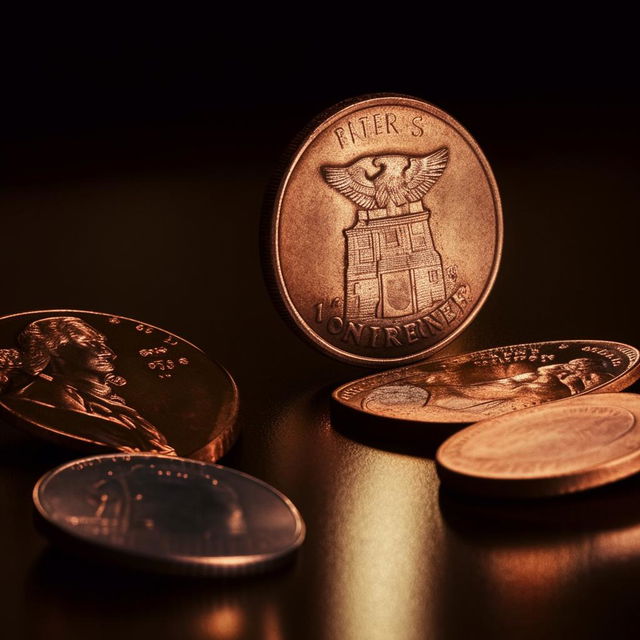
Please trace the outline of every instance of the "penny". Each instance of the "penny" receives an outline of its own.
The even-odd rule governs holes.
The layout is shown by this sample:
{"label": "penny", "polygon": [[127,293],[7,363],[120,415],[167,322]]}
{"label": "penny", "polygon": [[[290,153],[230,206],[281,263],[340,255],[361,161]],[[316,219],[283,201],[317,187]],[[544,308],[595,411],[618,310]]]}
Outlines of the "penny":
{"label": "penny", "polygon": [[143,322],[118,316],[86,311],[53,310],[29,312],[0,318],[0,416],[38,436],[91,452],[115,450],[126,452],[146,451],[212,461],[222,456],[235,441],[238,395],[234,381],[222,366],[212,361],[198,348],[176,335]]}
{"label": "penny", "polygon": [[352,418],[365,417],[391,421],[395,424],[436,423],[464,424],[552,401],[593,392],[623,391],[640,377],[640,352],[635,348],[621,343],[595,340],[568,340],[524,344],[501,347],[421,363],[373,375],[346,384],[333,391],[332,398],[333,409]]}
{"label": "penny", "polygon": [[420,360],[449,343],[471,322],[488,296],[497,272],[502,244],[502,221],[499,194],[489,164],[470,134],[448,114],[422,100],[403,96],[379,95],[359,98],[333,107],[303,132],[266,207],[263,261],[267,280],[280,311],[301,336],[328,355],[350,363],[368,366],[390,366]]}
{"label": "penny", "polygon": [[295,506],[281,493],[267,484],[247,474],[217,465],[179,458],[146,454],[116,454],[85,458],[62,465],[42,477],[33,489],[33,500],[43,532],[54,540],[76,550],[138,567],[168,572],[197,573],[212,575],[250,572],[276,565],[303,543],[305,526]]}
{"label": "penny", "polygon": [[640,395],[629,393],[605,393],[567,399],[486,420],[458,432],[441,445],[436,455],[437,471],[443,484],[454,489],[480,495],[508,497],[541,497],[575,492],[603,485],[626,477],[640,471]]}

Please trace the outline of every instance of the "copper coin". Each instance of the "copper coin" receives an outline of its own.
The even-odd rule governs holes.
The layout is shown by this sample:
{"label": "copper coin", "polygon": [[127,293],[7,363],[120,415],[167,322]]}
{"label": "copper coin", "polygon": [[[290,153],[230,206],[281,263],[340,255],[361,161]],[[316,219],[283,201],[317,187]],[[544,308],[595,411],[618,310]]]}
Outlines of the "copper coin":
{"label": "copper coin", "polygon": [[236,438],[235,424],[239,398],[234,381],[222,366],[212,361],[198,348],[176,335],[143,322],[118,316],[86,311],[53,310],[29,312],[0,318],[0,416],[39,436],[89,451],[153,452],[214,461],[226,452]]}
{"label": "copper coin", "polygon": [[635,348],[621,343],[595,340],[569,340],[524,344],[500,347],[422,363],[373,375],[346,384],[333,391],[332,402],[337,409],[355,417],[364,415],[380,419],[389,419],[395,423],[442,423],[465,424],[547,402],[592,392],[606,392],[624,390],[640,377],[640,352]]}
{"label": "copper coin", "polygon": [[640,395],[628,393],[606,393],[568,399],[515,412],[480,422],[455,434],[440,447],[436,456],[437,468],[441,481],[448,487],[474,494],[507,497],[541,497],[575,492],[599,486],[624,478],[640,471]]}
{"label": "copper coin", "polygon": [[282,494],[262,481],[233,469],[186,459],[146,454],[119,454],[90,457],[65,464],[44,475],[34,487],[33,498],[41,528],[52,539],[73,549],[138,567],[170,572],[213,574],[247,573],[276,565],[303,543],[306,528],[295,506]]}
{"label": "copper coin", "polygon": [[386,366],[419,360],[445,346],[471,322],[488,296],[498,269],[502,242],[502,218],[498,190],[487,160],[469,133],[448,114],[420,99],[391,95],[358,98],[328,110],[301,135],[266,213],[269,232],[265,234],[265,271],[280,310],[300,334],[325,353],[343,361],[366,366]]}

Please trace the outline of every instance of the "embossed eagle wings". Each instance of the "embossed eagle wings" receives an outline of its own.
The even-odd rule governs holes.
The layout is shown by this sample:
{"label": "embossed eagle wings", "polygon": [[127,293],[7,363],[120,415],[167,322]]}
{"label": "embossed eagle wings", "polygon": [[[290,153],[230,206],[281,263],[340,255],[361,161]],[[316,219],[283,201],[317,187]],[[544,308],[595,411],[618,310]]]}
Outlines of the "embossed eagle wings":
{"label": "embossed eagle wings", "polygon": [[329,185],[364,209],[385,208],[390,200],[397,206],[418,201],[428,192],[442,174],[447,165],[449,154],[448,148],[443,147],[428,155],[415,157],[399,155],[367,156],[358,160],[350,165],[341,167],[331,166],[322,167],[323,176]]}

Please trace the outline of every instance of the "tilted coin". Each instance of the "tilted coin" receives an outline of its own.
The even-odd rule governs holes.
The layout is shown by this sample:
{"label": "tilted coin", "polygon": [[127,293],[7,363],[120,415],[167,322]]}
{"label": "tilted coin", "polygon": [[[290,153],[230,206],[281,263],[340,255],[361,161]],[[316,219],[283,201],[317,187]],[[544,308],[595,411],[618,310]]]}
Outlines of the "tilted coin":
{"label": "tilted coin", "polygon": [[116,450],[127,452],[145,451],[216,461],[235,441],[238,398],[235,383],[223,367],[212,361],[198,348],[174,334],[137,320],[94,312],[53,310],[29,312],[0,318],[0,416],[39,436],[89,451]]}
{"label": "tilted coin", "polygon": [[568,340],[524,344],[501,347],[421,363],[373,375],[346,384],[333,391],[332,398],[333,409],[355,418],[364,416],[401,423],[446,423],[463,424],[560,399],[592,392],[621,391],[640,378],[640,352],[635,348],[621,343],[595,340]]}
{"label": "tilted coin", "polygon": [[326,354],[353,364],[387,366],[419,360],[445,346],[469,324],[485,301],[496,275],[502,246],[502,218],[498,190],[487,160],[469,133],[448,114],[420,99],[380,94],[343,103],[323,114],[300,138],[273,197],[266,208],[263,261],[267,279],[278,306],[297,332]]}
{"label": "tilted coin", "polygon": [[606,393],[568,399],[515,412],[480,422],[457,433],[442,444],[436,455],[437,471],[444,485],[457,490],[480,495],[507,497],[541,497],[575,492],[599,486],[627,477],[640,471],[640,395],[629,393]]}
{"label": "tilted coin", "polygon": [[295,506],[282,494],[267,484],[247,474],[217,465],[179,458],[146,454],[118,454],[90,457],[64,464],[43,476],[34,487],[33,498],[41,527],[53,540],[84,553],[91,553],[134,566],[169,572],[212,574],[246,573],[277,564],[302,544],[305,534],[305,526]]}

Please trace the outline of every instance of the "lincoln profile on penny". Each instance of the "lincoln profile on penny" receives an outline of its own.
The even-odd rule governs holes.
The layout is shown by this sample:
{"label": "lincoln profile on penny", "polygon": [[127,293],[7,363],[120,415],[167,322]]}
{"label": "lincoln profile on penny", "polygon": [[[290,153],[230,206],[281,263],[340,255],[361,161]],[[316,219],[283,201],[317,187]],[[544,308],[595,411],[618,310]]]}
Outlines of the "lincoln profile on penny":
{"label": "lincoln profile on penny", "polygon": [[62,316],[43,318],[30,323],[17,336],[18,349],[0,349],[0,386],[2,403],[17,412],[69,435],[106,445],[125,452],[144,451],[172,455],[177,453],[158,429],[113,391],[113,387],[126,385],[126,380],[114,373],[116,354],[107,344],[104,335],[77,317]]}

